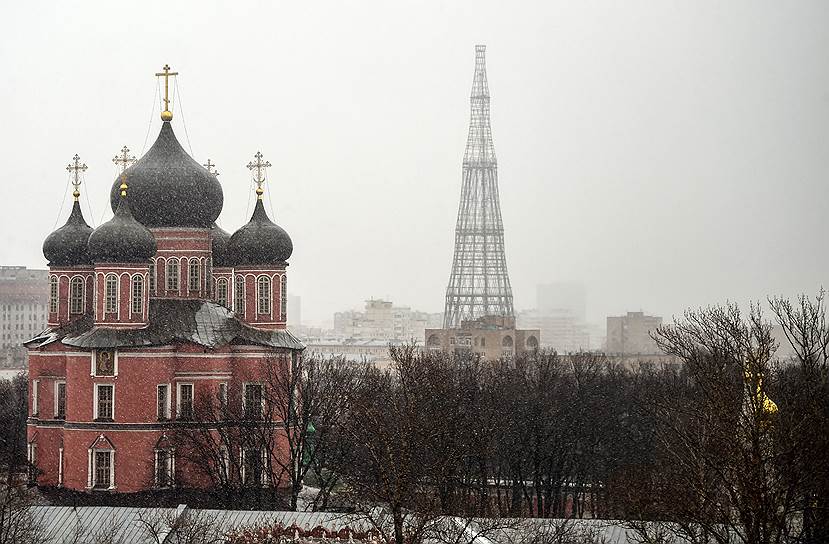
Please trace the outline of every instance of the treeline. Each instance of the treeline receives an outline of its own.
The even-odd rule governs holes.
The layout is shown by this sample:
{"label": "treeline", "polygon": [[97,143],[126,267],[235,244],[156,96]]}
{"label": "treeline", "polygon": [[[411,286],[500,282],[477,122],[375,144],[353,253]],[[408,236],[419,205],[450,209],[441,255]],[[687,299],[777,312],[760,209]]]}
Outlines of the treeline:
{"label": "treeline", "polygon": [[[181,493],[189,474],[211,482],[213,497],[225,507],[262,506],[324,510],[343,509],[370,517],[381,515],[377,527],[390,527],[389,540],[418,542],[418,531],[443,515],[462,519],[532,517],[550,518],[591,517],[622,519],[651,543],[672,534],[693,543],[816,543],[829,541],[829,338],[822,295],[814,299],[770,299],[771,320],[754,307],[745,315],[734,305],[701,309],[657,330],[655,337],[663,351],[679,360],[677,365],[623,367],[598,354],[561,355],[545,350],[508,360],[486,361],[471,355],[419,350],[414,345],[391,349],[391,364],[387,369],[335,359],[295,358],[289,361],[275,357],[262,384],[226,396],[198,398],[191,421],[170,424],[169,438],[176,451],[176,493]],[[3,438],[3,463],[18,466],[25,453],[25,383],[17,382],[0,397],[4,418],[18,422],[18,429]],[[772,328],[782,330],[795,356],[781,360]],[[261,501],[250,503],[251,492]]]}
{"label": "treeline", "polygon": [[[623,519],[650,540],[667,532],[694,542],[829,542],[829,338],[822,295],[816,299],[770,300],[774,321],[766,319],[756,306],[745,315],[734,305],[691,312],[655,333],[660,347],[681,362],[677,365],[622,367],[596,354],[559,355],[545,350],[512,360],[484,361],[474,357],[420,350],[412,346],[391,349],[390,368],[356,367],[343,361],[301,361],[295,374],[303,398],[285,418],[304,430],[310,422],[316,432],[295,437],[293,465],[309,469],[294,475],[320,487],[315,506],[326,509],[332,497],[366,513],[380,503],[390,511],[400,541],[411,516],[452,515],[471,517],[594,517]],[[779,348],[772,330],[780,326],[796,356],[783,360],[776,356]],[[336,394],[336,410],[323,410],[332,398],[312,398],[326,382],[328,394]]]}

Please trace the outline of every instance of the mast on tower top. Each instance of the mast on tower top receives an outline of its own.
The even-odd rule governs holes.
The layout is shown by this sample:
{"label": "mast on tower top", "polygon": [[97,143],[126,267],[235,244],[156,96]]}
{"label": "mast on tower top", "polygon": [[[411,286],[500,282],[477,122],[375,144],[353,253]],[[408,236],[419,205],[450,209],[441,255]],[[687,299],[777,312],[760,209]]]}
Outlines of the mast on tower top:
{"label": "mast on tower top", "polygon": [[473,83],[470,98],[470,121],[468,137],[464,158],[464,165],[479,166],[488,166],[497,164],[492,137],[490,123],[490,99],[486,67],[486,45],[476,45],[475,49],[476,55]]}

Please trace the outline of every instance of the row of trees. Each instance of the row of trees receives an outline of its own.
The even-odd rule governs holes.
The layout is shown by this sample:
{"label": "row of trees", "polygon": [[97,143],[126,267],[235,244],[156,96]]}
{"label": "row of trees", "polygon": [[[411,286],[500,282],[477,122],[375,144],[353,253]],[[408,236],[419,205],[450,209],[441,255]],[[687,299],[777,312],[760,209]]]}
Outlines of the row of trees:
{"label": "row of trees", "polygon": [[[197,420],[211,424],[178,431],[179,451],[195,452],[192,462],[214,476],[227,473],[214,467],[229,462],[238,474],[216,484],[230,492],[244,493],[244,461],[222,453],[256,445],[269,451],[262,457],[265,487],[274,493],[278,482],[290,483],[289,508],[296,508],[304,486],[310,482],[319,490],[309,499],[311,509],[344,506],[374,516],[378,504],[385,506],[383,524],[397,541],[417,540],[418,533],[440,514],[470,517],[599,517],[625,519],[645,538],[655,538],[662,532],[680,535],[694,542],[829,542],[829,475],[825,461],[829,445],[829,336],[822,295],[814,299],[770,300],[774,324],[755,306],[745,315],[734,304],[691,312],[655,333],[661,349],[680,360],[680,365],[619,367],[598,354],[561,355],[542,351],[511,360],[483,361],[475,357],[419,350],[412,346],[390,348],[392,363],[387,370],[338,360],[295,359],[287,372],[276,365],[263,389],[263,413],[252,420],[248,412],[223,405],[216,399],[203,399]],[[793,359],[780,360],[773,325],[782,328],[796,355]],[[287,458],[275,454],[280,445],[272,439],[287,421]],[[235,430],[218,440],[208,426]]]}
{"label": "row of trees", "polygon": [[[829,542],[829,337],[822,294],[815,299],[770,300],[773,322],[754,306],[745,315],[734,304],[691,312],[655,333],[660,347],[681,363],[662,367],[616,365],[599,354],[560,355],[543,351],[509,360],[484,361],[472,356],[417,350],[414,345],[391,349],[392,366],[383,369],[336,359],[295,358],[288,362],[275,358],[260,389],[228,396],[236,401],[207,397],[197,399],[193,421],[170,429],[179,469],[211,479],[218,500],[236,508],[254,492],[266,504],[278,504],[288,486],[286,508],[350,509],[372,520],[391,542],[416,542],[447,515],[465,519],[601,517],[625,520],[645,540],[655,542],[669,534],[697,543]],[[3,462],[11,467],[25,455],[23,433],[3,441]],[[772,322],[782,330],[796,355],[781,361]],[[24,390],[0,397],[4,402],[26,396]]]}

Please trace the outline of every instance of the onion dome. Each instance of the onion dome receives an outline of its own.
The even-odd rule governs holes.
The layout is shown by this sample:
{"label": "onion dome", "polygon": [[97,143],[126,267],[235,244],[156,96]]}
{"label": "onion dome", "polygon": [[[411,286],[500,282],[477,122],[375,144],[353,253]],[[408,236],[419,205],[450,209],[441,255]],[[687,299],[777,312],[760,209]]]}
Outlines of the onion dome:
{"label": "onion dome", "polygon": [[227,262],[226,256],[227,246],[231,236],[215,223],[211,227],[211,244],[213,267],[220,267],[231,266]]}
{"label": "onion dome", "polygon": [[[175,136],[169,121],[165,121],[155,142],[148,152],[126,171],[130,184],[130,205],[134,218],[146,227],[186,227],[209,228],[218,217],[223,206],[223,192],[217,178],[185,152]],[[111,191],[111,206],[114,211],[119,206],[119,190],[120,178],[113,185]]]}
{"label": "onion dome", "polygon": [[271,221],[266,214],[260,194],[250,221],[234,233],[231,237],[227,247],[226,256],[229,264],[233,266],[284,264],[291,256],[293,249],[293,245],[290,237],[285,230]]}
{"label": "onion dome", "polygon": [[84,220],[78,200],[75,200],[72,210],[66,224],[50,234],[43,243],[43,254],[49,262],[49,266],[74,266],[91,264],[87,246],[88,241],[93,230]]}
{"label": "onion dome", "polygon": [[147,228],[136,220],[131,211],[126,195],[127,185],[123,182],[120,186],[121,197],[113,218],[93,231],[89,238],[88,249],[92,262],[123,263],[144,263],[154,256],[157,248],[154,236]]}

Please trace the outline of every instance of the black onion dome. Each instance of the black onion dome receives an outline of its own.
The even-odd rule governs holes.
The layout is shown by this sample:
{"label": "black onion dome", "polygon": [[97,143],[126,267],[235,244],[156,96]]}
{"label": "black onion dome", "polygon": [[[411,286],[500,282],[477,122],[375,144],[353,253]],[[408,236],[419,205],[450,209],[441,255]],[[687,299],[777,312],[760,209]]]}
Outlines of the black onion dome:
{"label": "black onion dome", "polygon": [[68,266],[87,265],[91,263],[87,247],[88,240],[93,230],[85,221],[78,201],[76,200],[66,224],[50,234],[43,243],[43,253],[51,266]]}
{"label": "black onion dome", "polygon": [[293,250],[292,242],[286,231],[271,221],[266,214],[262,200],[257,200],[256,206],[250,221],[231,236],[226,253],[227,260],[233,266],[281,264],[289,259]]}
{"label": "black onion dome", "polygon": [[148,229],[134,218],[126,197],[121,197],[113,218],[93,231],[89,238],[88,246],[89,254],[93,262],[120,263],[144,263],[154,256],[157,248],[154,236]]}
{"label": "black onion dome", "polygon": [[214,223],[211,227],[211,246],[213,267],[218,267],[231,266],[227,263],[226,254],[227,246],[231,236],[216,224]]}
{"label": "black onion dome", "polygon": [[[217,178],[186,153],[176,138],[169,122],[164,122],[158,137],[150,150],[125,172],[129,180],[130,204],[135,219],[147,227],[188,227],[209,228],[219,215],[223,204],[223,192]],[[120,176],[114,183],[111,190],[111,206],[114,211],[118,207]]]}

